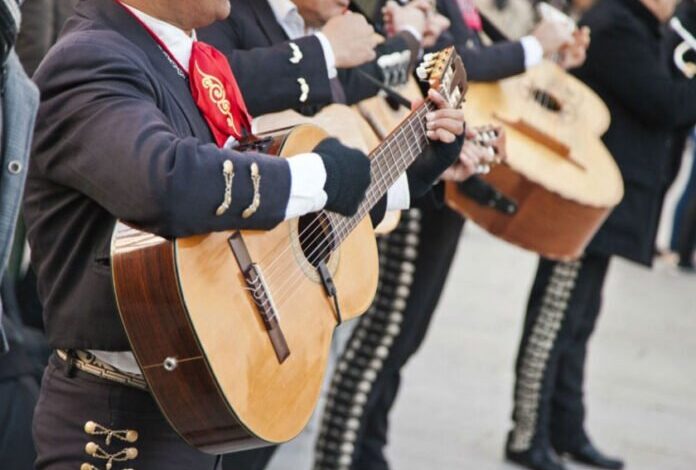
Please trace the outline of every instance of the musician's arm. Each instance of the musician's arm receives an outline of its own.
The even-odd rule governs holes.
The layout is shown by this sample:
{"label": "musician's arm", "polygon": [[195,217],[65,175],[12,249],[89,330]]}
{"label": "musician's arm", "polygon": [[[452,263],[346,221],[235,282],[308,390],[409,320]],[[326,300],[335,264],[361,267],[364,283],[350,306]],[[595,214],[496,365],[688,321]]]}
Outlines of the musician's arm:
{"label": "musician's arm", "polygon": [[[620,99],[622,104],[644,122],[657,127],[670,129],[694,124],[696,120],[696,80],[676,80],[670,74],[666,66],[657,58],[651,50],[647,50],[649,41],[640,32],[617,22],[612,29],[594,33],[592,42],[588,51],[586,65],[579,70],[580,77],[586,75]],[[626,70],[625,74],[616,73],[617,70]]]}
{"label": "musician's arm", "polygon": [[[65,47],[52,53],[35,77],[43,93],[34,151],[37,174],[85,194],[116,217],[163,236],[183,236],[232,228],[269,229],[284,219],[290,194],[291,176],[288,163],[282,159],[256,154],[244,154],[219,148],[190,137],[181,138],[155,104],[157,92],[138,64],[139,56],[129,57],[129,51],[96,46],[92,38],[75,41],[76,48]],[[251,204],[254,192],[250,175],[252,162],[257,164],[261,175],[260,196],[261,205],[255,215],[246,219],[241,216],[243,210]],[[224,200],[226,185],[223,170],[226,160],[234,164],[231,207],[221,215],[216,215],[216,210]],[[88,50],[95,50],[95,54],[84,54]]]}
{"label": "musician's arm", "polygon": [[[200,39],[209,42],[225,54],[235,75],[250,112],[254,116],[307,106],[316,106],[330,104],[334,100],[322,44],[316,34],[266,47],[249,47],[244,38],[244,24],[231,23],[233,15],[228,20],[216,23],[197,32]],[[303,84],[306,85],[307,94],[303,97]]]}
{"label": "musician's arm", "polygon": [[[378,59],[358,67],[350,69],[341,69],[338,76],[343,86],[348,104],[353,104],[376,95],[381,90],[374,82],[364,77],[364,73],[389,86],[395,86],[404,82],[403,77],[409,78],[419,59],[420,42],[410,32],[404,31],[390,38],[376,49]],[[409,51],[408,55],[402,53]]]}

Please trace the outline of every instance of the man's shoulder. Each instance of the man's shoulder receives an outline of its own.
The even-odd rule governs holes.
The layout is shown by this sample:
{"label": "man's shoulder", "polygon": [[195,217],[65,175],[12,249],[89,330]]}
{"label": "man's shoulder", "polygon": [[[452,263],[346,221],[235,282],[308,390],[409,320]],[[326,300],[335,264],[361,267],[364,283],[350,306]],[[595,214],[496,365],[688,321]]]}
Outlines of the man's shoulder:
{"label": "man's shoulder", "polygon": [[594,46],[610,47],[616,44],[618,38],[634,41],[639,41],[651,35],[647,28],[643,27],[642,23],[636,19],[629,9],[625,8],[621,2],[617,0],[600,0],[583,18],[581,24],[590,28],[592,36],[592,42]]}
{"label": "man's shoulder", "polygon": [[82,69],[88,70],[103,64],[119,64],[128,65],[142,70],[146,57],[134,44],[118,32],[107,28],[82,28],[65,32],[49,51],[36,72],[34,78],[39,85],[46,79],[52,77],[56,70],[69,68],[75,71]]}

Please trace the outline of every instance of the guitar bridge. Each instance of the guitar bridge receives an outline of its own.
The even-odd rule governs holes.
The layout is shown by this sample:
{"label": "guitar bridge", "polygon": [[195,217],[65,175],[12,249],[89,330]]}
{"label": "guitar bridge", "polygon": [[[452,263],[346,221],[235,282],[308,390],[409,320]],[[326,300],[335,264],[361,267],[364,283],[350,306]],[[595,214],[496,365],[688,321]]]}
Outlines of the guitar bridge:
{"label": "guitar bridge", "polygon": [[246,284],[250,292],[266,330],[279,362],[283,363],[290,354],[289,348],[279,323],[278,314],[269,289],[265,281],[262,270],[258,264],[252,262],[245,244],[240,232],[236,232],[227,240],[230,246],[239,266],[243,273]]}

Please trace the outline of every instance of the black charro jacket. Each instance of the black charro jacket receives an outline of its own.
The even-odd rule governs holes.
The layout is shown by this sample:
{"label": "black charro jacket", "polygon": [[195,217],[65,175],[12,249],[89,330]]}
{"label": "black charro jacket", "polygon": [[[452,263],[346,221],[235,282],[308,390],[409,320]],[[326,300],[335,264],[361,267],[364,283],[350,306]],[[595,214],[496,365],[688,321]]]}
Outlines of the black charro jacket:
{"label": "black charro jacket", "polygon": [[590,244],[588,251],[608,255],[617,255],[647,265],[652,263],[654,245],[668,174],[670,139],[676,129],[696,124],[696,80],[686,81],[673,78],[662,52],[662,29],[656,18],[637,0],[600,0],[581,20],[582,25],[590,26],[592,39],[585,64],[576,71],[576,75],[598,93],[610,109],[612,122],[603,140],[619,166],[625,183],[625,196]]}

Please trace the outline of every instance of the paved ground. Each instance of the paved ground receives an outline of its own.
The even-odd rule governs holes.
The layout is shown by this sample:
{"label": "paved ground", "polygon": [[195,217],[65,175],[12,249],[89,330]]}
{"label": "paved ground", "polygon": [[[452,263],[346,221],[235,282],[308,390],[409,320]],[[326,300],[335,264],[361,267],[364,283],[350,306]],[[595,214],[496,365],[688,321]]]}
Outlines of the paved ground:
{"label": "paved ground", "polygon": [[[395,470],[447,470],[451,469],[504,470],[516,468],[502,463],[502,448],[509,421],[513,361],[521,326],[523,310],[536,262],[535,256],[496,240],[472,226],[465,233],[442,301],[424,347],[406,370],[404,384],[393,418],[393,433],[388,451]],[[610,269],[604,312],[591,345],[587,386],[589,409],[588,430],[603,449],[626,458],[630,470],[696,470],[696,276],[679,275],[664,265],[651,271],[617,260]],[[309,470],[308,458],[300,441],[285,449],[272,466],[272,470]]]}
{"label": "paved ground", "polygon": [[[501,462],[502,447],[509,420],[513,360],[521,326],[521,317],[536,260],[533,256],[493,240],[481,231],[469,230],[463,241],[454,270],[425,347],[409,366],[393,420],[394,433],[389,451],[395,470],[446,469],[468,469],[487,470],[511,468]],[[696,277],[679,276],[663,266],[652,272],[618,260],[612,266],[606,291],[606,303],[590,352],[587,389],[589,408],[589,432],[602,447],[625,457],[631,470],[696,470]]]}

